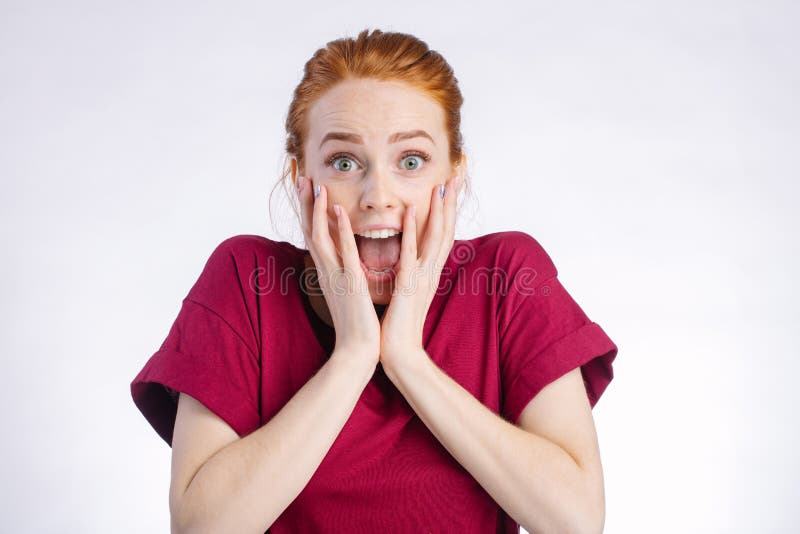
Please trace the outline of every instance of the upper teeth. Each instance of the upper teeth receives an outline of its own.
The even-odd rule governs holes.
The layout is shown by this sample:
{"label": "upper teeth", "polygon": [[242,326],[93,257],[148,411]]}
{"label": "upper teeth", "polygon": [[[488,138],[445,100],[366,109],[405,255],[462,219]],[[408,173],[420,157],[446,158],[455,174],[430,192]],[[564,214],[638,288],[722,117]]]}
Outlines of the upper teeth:
{"label": "upper teeth", "polygon": [[370,230],[362,232],[356,234],[363,237],[372,238],[385,238],[399,234],[400,232],[396,230],[390,229],[383,229],[379,230]]}

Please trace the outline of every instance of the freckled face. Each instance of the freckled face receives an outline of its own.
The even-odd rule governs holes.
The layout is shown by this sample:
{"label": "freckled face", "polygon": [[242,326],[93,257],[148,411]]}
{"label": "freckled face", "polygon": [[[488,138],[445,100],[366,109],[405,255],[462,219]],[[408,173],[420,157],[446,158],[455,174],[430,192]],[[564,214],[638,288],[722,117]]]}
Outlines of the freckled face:
{"label": "freckled face", "polygon": [[[454,173],[449,161],[449,145],[444,123],[444,113],[439,104],[421,91],[403,83],[365,79],[341,81],[315,102],[309,111],[309,134],[304,151],[306,174],[316,183],[325,185],[329,193],[328,212],[329,231],[340,257],[341,250],[333,205],[340,204],[348,215],[354,232],[364,225],[392,225],[401,228],[405,208],[416,205],[417,251],[421,251],[429,214],[432,189],[448,180]],[[386,305],[391,297],[391,283],[384,288],[380,282],[369,282],[373,302]],[[419,130],[428,133],[408,138],[397,138],[394,134]],[[351,138],[343,138],[324,139],[331,133],[351,134]]]}

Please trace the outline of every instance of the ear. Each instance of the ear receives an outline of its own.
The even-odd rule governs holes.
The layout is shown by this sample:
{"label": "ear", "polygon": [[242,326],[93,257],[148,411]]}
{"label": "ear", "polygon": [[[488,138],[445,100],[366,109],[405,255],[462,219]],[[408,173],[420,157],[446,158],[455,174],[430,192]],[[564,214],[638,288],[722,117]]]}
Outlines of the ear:
{"label": "ear", "polygon": [[298,173],[298,165],[296,157],[290,157],[291,173],[291,179],[293,184],[296,190],[298,183],[297,184]]}

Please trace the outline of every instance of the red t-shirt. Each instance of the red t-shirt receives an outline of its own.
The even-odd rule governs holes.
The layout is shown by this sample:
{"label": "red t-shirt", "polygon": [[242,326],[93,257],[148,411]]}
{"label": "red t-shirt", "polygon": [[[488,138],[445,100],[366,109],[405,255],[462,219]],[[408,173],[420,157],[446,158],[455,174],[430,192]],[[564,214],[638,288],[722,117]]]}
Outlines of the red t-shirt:
{"label": "red t-shirt", "polygon": [[[183,303],[164,342],[131,383],[132,400],[156,431],[171,447],[178,391],[192,395],[231,426],[242,438],[267,423],[322,366],[335,346],[335,331],[315,314],[301,285],[301,276],[310,274],[303,262],[304,249],[256,235],[236,235],[218,244]],[[592,322],[560,283],[555,266],[541,245],[525,232],[506,231],[454,242],[424,325],[423,346],[433,362],[491,410],[514,424],[525,406],[545,386],[580,365],[587,394],[592,408],[612,379],[617,347],[596,322]],[[389,379],[379,364],[339,435],[304,489],[268,530],[273,534],[315,532],[384,532],[519,532],[518,526],[433,435]]]}

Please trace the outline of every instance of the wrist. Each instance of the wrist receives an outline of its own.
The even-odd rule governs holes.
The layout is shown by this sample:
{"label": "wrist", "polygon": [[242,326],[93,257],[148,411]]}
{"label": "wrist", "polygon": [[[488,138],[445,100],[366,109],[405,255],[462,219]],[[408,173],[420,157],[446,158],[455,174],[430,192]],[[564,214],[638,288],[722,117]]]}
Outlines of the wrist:
{"label": "wrist", "polygon": [[335,347],[329,359],[341,360],[353,363],[356,365],[370,370],[371,374],[375,369],[379,361],[379,355],[375,352],[366,347],[358,346],[350,346],[340,345]]}
{"label": "wrist", "polygon": [[390,353],[381,353],[380,360],[385,372],[393,377],[399,373],[418,368],[426,363],[430,362],[430,357],[421,345],[402,349],[395,350]]}

